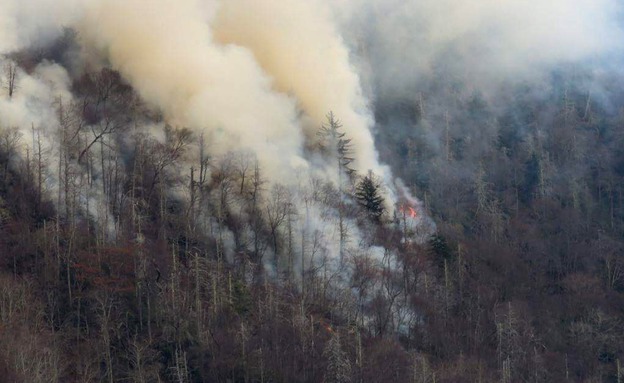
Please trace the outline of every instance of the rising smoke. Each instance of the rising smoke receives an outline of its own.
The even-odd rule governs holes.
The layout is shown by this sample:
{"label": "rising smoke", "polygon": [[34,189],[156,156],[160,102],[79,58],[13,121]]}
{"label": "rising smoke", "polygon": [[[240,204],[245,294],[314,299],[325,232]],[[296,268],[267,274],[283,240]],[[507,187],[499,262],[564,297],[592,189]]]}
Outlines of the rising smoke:
{"label": "rising smoke", "polygon": [[316,132],[330,110],[343,122],[345,134],[353,141],[354,168],[363,175],[370,169],[387,182],[389,205],[395,202],[396,188],[390,169],[380,162],[373,136],[386,134],[380,125],[375,133],[374,108],[379,103],[398,98],[414,99],[420,85],[435,77],[457,76],[472,86],[494,90],[502,81],[538,81],[558,65],[610,59],[619,53],[624,36],[619,19],[622,7],[614,0],[555,0],[547,2],[515,0],[445,1],[265,0],[155,0],[149,1],[134,0],[5,0],[0,7],[0,55],[48,44],[70,27],[78,32],[81,53],[73,56],[71,63],[43,62],[30,73],[21,73],[20,89],[15,98],[0,100],[1,125],[18,126],[26,135],[32,124],[49,132],[55,128],[55,104],[59,98],[71,102],[70,78],[99,65],[117,70],[146,103],[160,110],[169,124],[187,127],[206,136],[211,154],[217,157],[235,149],[254,152],[269,180],[287,184],[303,171],[337,182],[335,167],[315,154]]}
{"label": "rising smoke", "polygon": [[[59,2],[46,0],[18,1],[4,1],[0,14],[0,52],[7,53],[34,45],[45,45],[68,25],[80,31],[84,62],[108,63],[131,83],[145,100],[161,108],[171,123],[209,131],[216,152],[244,147],[255,152],[273,178],[280,178],[310,164],[303,157],[303,148],[331,109],[342,121],[347,135],[354,141],[355,168],[361,172],[372,170],[391,182],[388,169],[379,163],[371,132],[373,123],[368,101],[381,96],[411,92],[418,81],[446,68],[480,85],[503,78],[536,78],[537,71],[567,62],[580,62],[615,54],[624,40],[618,19],[622,9],[615,0],[590,0],[540,2],[483,0],[472,3],[452,1],[305,1],[301,0],[231,1],[132,1],[66,0]],[[362,80],[366,88],[376,93],[363,95]]]}

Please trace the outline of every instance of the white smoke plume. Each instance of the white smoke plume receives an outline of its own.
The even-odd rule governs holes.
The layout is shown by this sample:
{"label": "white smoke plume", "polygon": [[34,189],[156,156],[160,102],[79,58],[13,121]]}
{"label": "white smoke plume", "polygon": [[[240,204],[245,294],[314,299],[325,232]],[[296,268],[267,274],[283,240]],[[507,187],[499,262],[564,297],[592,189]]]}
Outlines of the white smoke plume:
{"label": "white smoke plume", "polygon": [[353,166],[361,172],[372,170],[390,180],[388,169],[379,164],[371,132],[372,120],[360,88],[358,75],[350,64],[348,52],[323,5],[298,0],[286,1],[201,3],[193,0],[178,1],[156,0],[146,4],[140,1],[99,1],[87,7],[78,29],[85,45],[95,50],[131,83],[143,98],[162,109],[169,120],[175,124],[207,131],[216,155],[232,149],[250,149],[256,154],[271,179],[286,179],[309,164],[302,156],[305,139],[313,139],[327,112],[333,110],[342,122],[347,136],[352,140],[355,160]]}
{"label": "white smoke plume", "polygon": [[[0,88],[0,129],[6,129],[17,133],[20,140],[15,143],[23,154],[28,151],[30,156],[35,156],[34,148],[37,146],[39,150],[47,156],[56,155],[58,146],[55,135],[58,125],[56,112],[59,100],[64,100],[69,103],[72,99],[69,76],[64,68],[56,64],[44,62],[34,68],[33,73],[27,74],[18,68],[16,75],[18,80],[13,98],[6,97],[6,78],[3,82],[5,86],[4,90]],[[47,166],[42,169],[46,184],[42,187],[52,193],[58,188],[58,180]],[[16,67],[12,60],[0,60],[0,74],[9,65]],[[19,158],[11,158],[14,165]]]}
{"label": "white smoke plume", "polygon": [[264,74],[248,50],[237,46],[219,46],[213,42],[209,25],[198,2],[157,0],[146,4],[140,1],[101,1],[88,8],[78,30],[87,46],[96,47],[105,59],[122,74],[145,100],[162,109],[167,119],[173,124],[209,132],[208,138],[216,155],[232,149],[250,149],[258,155],[266,172],[277,178],[285,177],[296,168],[306,165],[301,156],[302,136],[297,124],[294,100],[285,95],[272,91],[270,79]]}
{"label": "white smoke plume", "polygon": [[[622,49],[621,6],[616,0],[554,0],[547,2],[519,0],[461,2],[454,0],[375,1],[371,0],[65,0],[4,0],[0,6],[0,54],[43,45],[61,34],[64,26],[77,30],[83,53],[77,68],[101,65],[117,69],[144,101],[162,111],[168,123],[203,133],[212,155],[218,156],[232,150],[253,152],[260,161],[264,174],[274,182],[288,183],[303,171],[336,181],[335,169],[309,153],[317,138],[315,134],[330,110],[339,118],[355,152],[353,166],[362,174],[372,170],[388,183],[390,202],[396,202],[391,171],[379,161],[374,141],[371,101],[393,94],[410,95],[414,90],[414,84],[436,72],[454,73],[475,83],[486,84],[509,78],[538,79],[543,72],[563,63],[583,62],[617,55]],[[28,130],[33,124],[42,127],[54,119],[51,101],[64,94],[67,100],[71,74],[56,64],[47,62],[28,74],[21,72],[20,89],[13,100],[4,99],[0,105],[2,123]],[[411,198],[404,188],[400,190],[407,200]]]}
{"label": "white smoke plume", "polygon": [[362,93],[359,76],[350,62],[349,52],[335,25],[328,4],[320,1],[280,0],[256,1],[246,0],[223,1],[216,14],[214,25],[215,36],[220,42],[240,45],[249,48],[260,65],[272,77],[277,90],[294,95],[299,106],[305,114],[306,136],[312,138],[330,110],[342,121],[345,133],[352,140],[355,157],[354,167],[364,173],[369,169],[388,180],[389,171],[379,164],[370,128],[373,123],[367,100]]}

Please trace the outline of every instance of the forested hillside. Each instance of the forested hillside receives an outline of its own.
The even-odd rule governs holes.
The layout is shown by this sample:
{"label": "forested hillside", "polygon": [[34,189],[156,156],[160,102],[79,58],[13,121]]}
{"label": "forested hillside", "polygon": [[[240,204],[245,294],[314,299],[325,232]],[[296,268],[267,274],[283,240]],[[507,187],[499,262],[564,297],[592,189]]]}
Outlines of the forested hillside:
{"label": "forested hillside", "polygon": [[[617,67],[619,46],[601,38],[624,36],[611,18],[617,8],[610,0],[591,3],[578,0],[578,14],[557,0],[541,10],[517,1],[498,8],[486,0],[477,12],[451,0],[369,3],[286,0],[179,1],[155,0],[148,6],[138,0],[27,2],[0,7],[0,382],[323,382],[327,383],[592,382],[622,383],[624,371],[624,78]],[[545,34],[546,14],[556,14],[570,25]],[[516,22],[534,28],[535,33],[520,34]]]}

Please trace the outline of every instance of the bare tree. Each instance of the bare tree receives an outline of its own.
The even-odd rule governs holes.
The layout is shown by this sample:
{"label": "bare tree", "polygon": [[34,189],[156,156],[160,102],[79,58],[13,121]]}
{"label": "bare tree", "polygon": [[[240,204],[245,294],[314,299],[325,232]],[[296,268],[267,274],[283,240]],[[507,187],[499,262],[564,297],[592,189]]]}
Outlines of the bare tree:
{"label": "bare tree", "polygon": [[106,376],[109,383],[114,382],[113,357],[113,342],[117,332],[117,327],[121,325],[120,321],[115,317],[116,305],[114,298],[112,298],[108,292],[102,291],[103,292],[96,297],[96,307],[98,320],[99,322],[101,339],[104,356],[104,363],[106,367]]}
{"label": "bare tree", "polygon": [[251,186],[248,194],[249,208],[251,219],[251,223],[253,235],[253,253],[255,260],[259,262],[262,259],[265,247],[261,238],[260,232],[262,228],[263,222],[262,214],[260,208],[263,199],[262,197],[264,186],[266,182],[262,176],[259,163],[257,159],[255,159],[252,177],[250,181]]}
{"label": "bare tree", "polygon": [[239,183],[239,193],[242,195],[248,187],[248,183],[252,177],[249,176],[253,169],[252,167],[254,163],[255,157],[253,153],[246,151],[240,151],[235,153],[233,161],[234,169],[235,174],[238,179]]}
{"label": "bare tree", "polygon": [[130,373],[131,381],[135,383],[145,383],[159,381],[158,371],[159,367],[157,362],[158,358],[158,353],[150,347],[148,343],[140,341],[136,336],[130,341],[129,348],[129,361],[132,368]]}
{"label": "bare tree", "polygon": [[275,184],[272,190],[266,207],[267,217],[271,235],[273,247],[275,252],[274,265],[277,274],[279,267],[279,257],[282,250],[280,246],[279,233],[281,227],[285,222],[292,208],[291,195],[287,188],[281,185]]}
{"label": "bare tree", "polygon": [[346,353],[342,349],[339,335],[337,333],[333,333],[324,350],[323,354],[327,359],[328,363],[324,378],[324,383],[350,383],[352,380],[351,364]]}
{"label": "bare tree", "polygon": [[4,69],[5,83],[4,87],[7,91],[9,98],[12,98],[17,88],[17,83],[18,75],[17,77],[18,68],[16,62],[10,61],[5,64]]}
{"label": "bare tree", "polygon": [[8,129],[0,129],[0,163],[3,163],[4,180],[5,184],[7,182],[10,165],[16,154],[19,142],[22,136],[17,128],[13,127]]}

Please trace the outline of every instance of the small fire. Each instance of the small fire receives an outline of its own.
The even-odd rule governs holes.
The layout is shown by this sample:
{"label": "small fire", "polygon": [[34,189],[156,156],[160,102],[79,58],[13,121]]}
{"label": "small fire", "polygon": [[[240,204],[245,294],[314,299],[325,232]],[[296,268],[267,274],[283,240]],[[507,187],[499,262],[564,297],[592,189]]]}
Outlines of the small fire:
{"label": "small fire", "polygon": [[311,316],[310,320],[316,322],[316,323],[318,326],[318,328],[322,328],[323,329],[329,333],[334,333],[334,331],[332,328],[330,323],[328,323],[326,319],[322,318],[315,320],[313,316]]}
{"label": "small fire", "polygon": [[332,333],[334,332],[330,325],[326,323],[324,323],[322,324],[325,329],[328,333]]}
{"label": "small fire", "polygon": [[407,205],[404,205],[400,207],[399,210],[405,217],[409,217],[415,219],[418,215],[417,211],[411,206]]}

